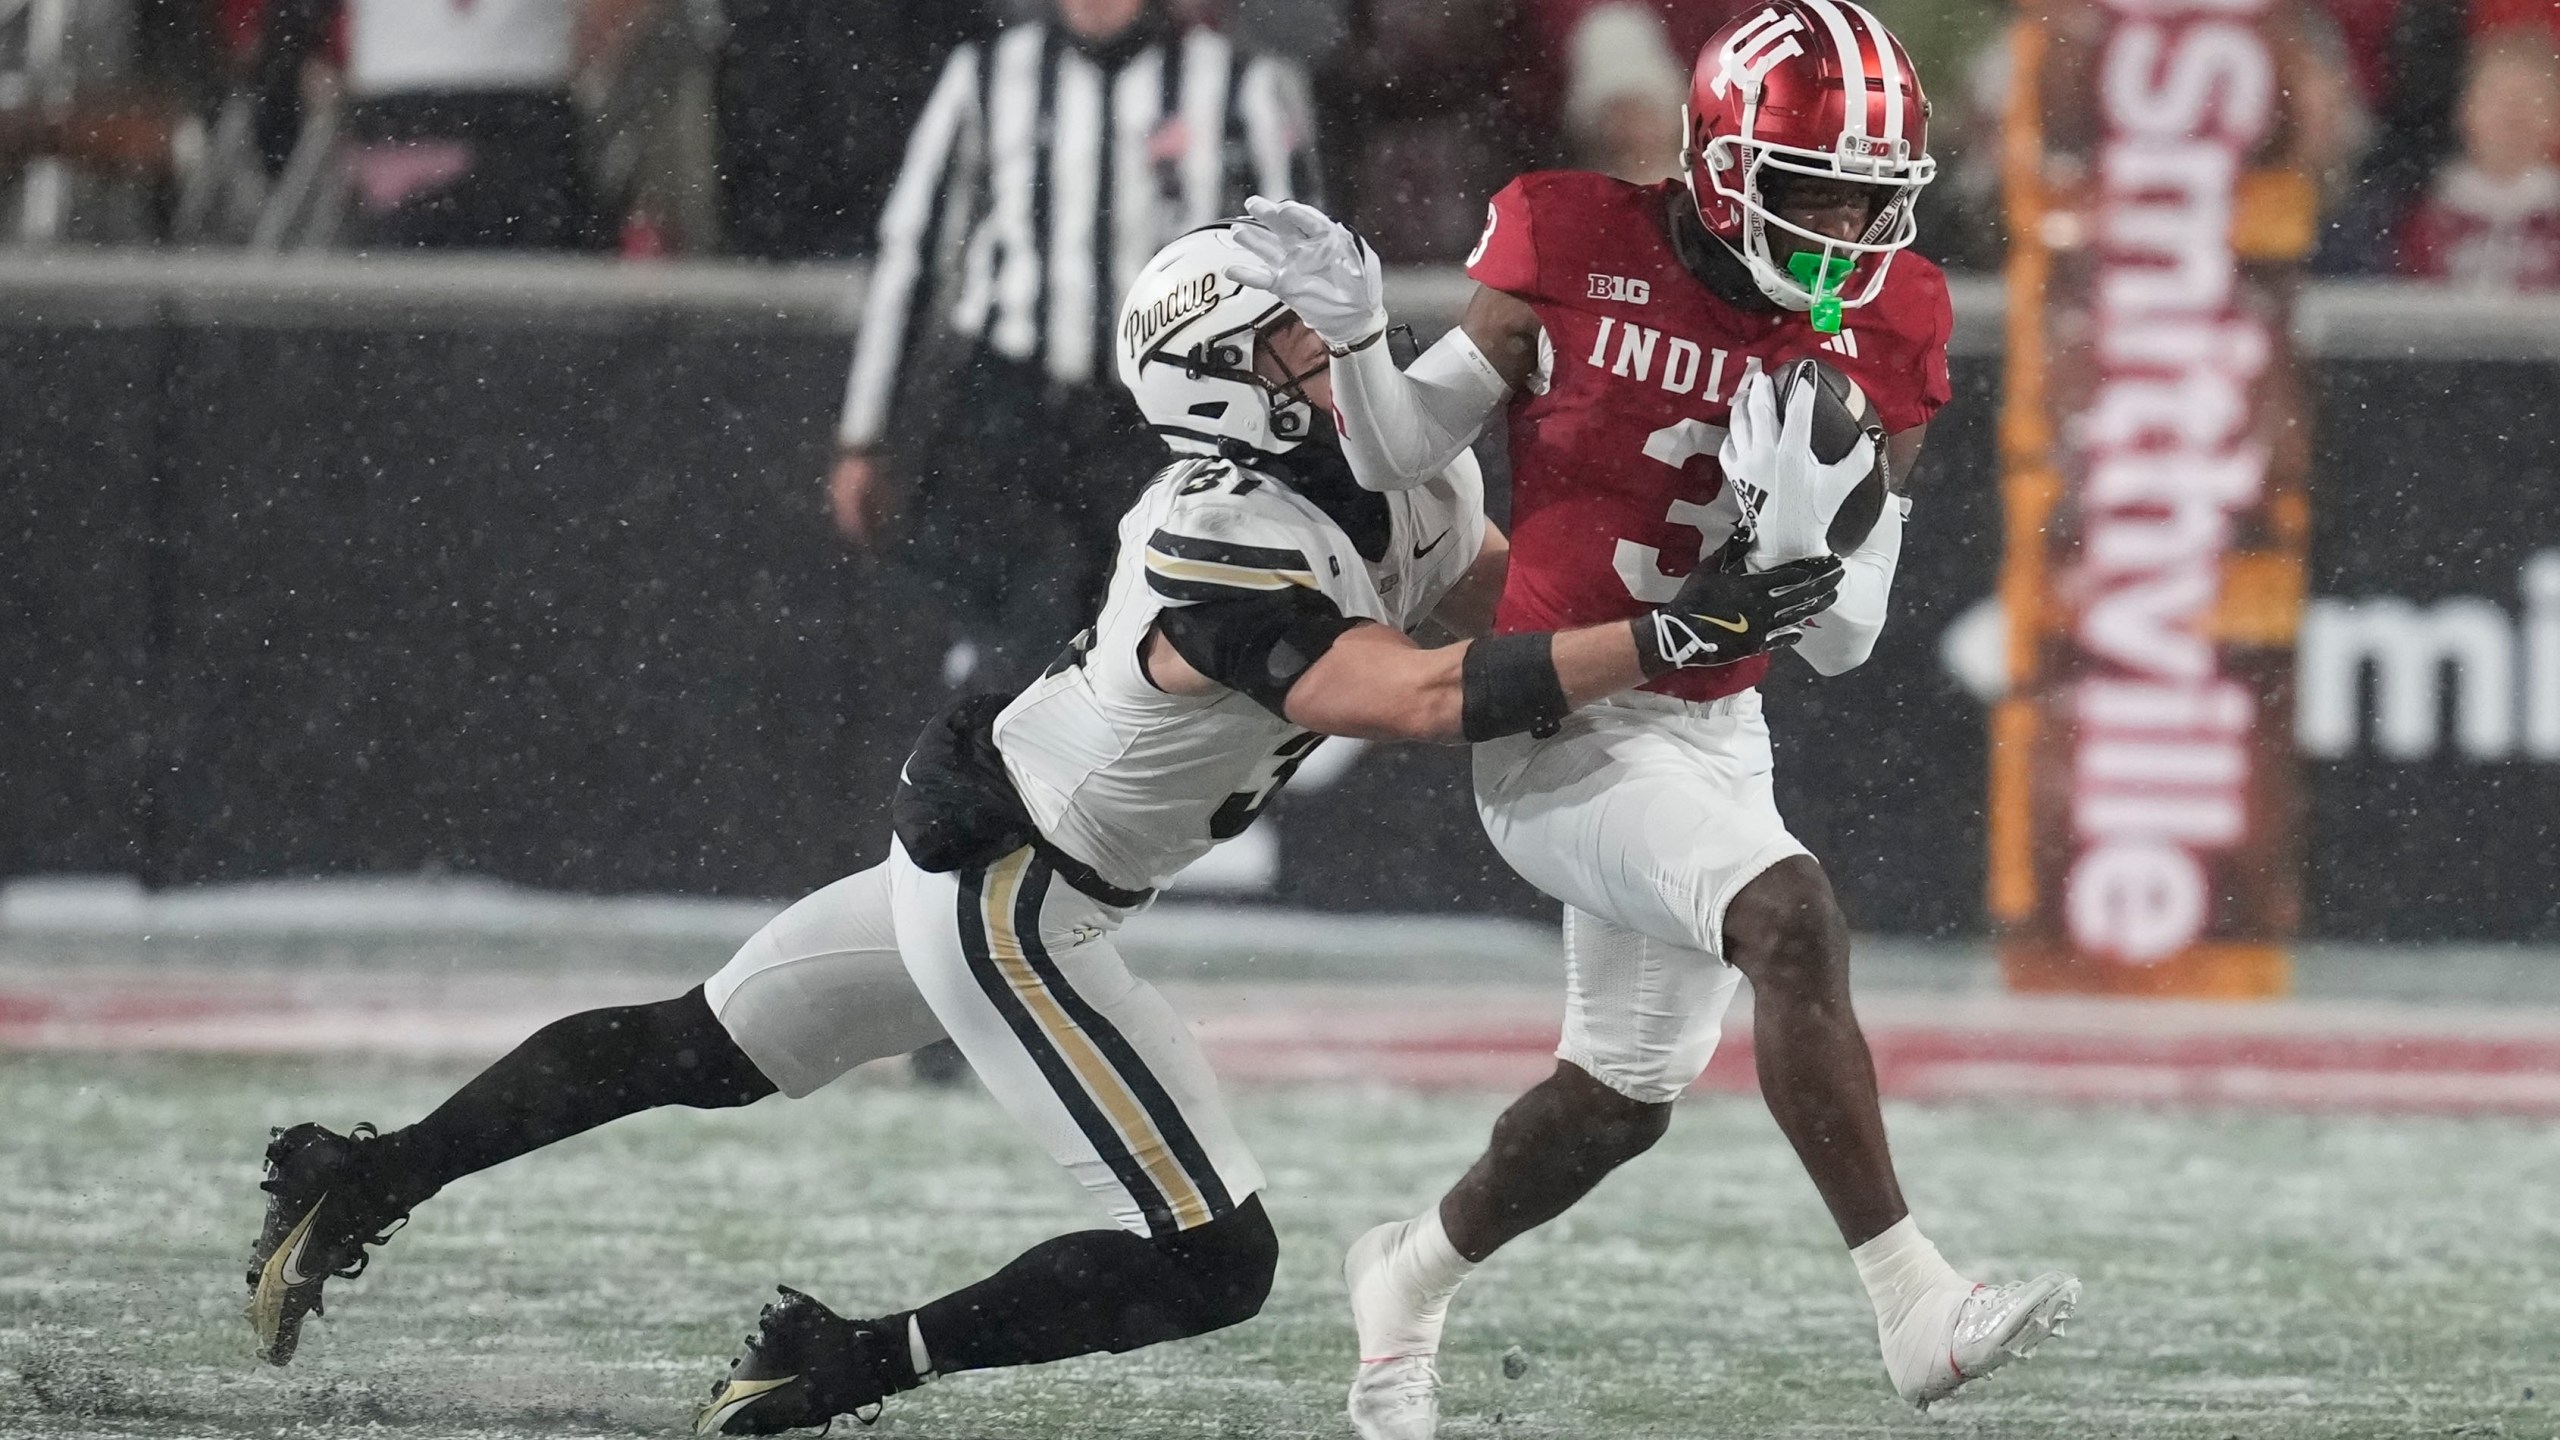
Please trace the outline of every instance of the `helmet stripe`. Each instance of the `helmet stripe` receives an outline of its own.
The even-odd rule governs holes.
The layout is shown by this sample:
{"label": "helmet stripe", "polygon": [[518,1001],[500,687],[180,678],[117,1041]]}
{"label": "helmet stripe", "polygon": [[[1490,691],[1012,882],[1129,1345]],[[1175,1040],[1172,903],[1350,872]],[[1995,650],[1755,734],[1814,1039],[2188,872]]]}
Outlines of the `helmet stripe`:
{"label": "helmet stripe", "polygon": [[[1887,141],[1898,141],[1903,138],[1904,102],[1903,98],[1904,68],[1893,36],[1871,12],[1855,0],[1838,0],[1846,9],[1864,22],[1875,42],[1884,89],[1883,130]],[[1904,155],[1897,158],[1907,161],[1917,160],[1917,155]]]}
{"label": "helmet stripe", "polygon": [[1843,134],[1863,139],[1867,136],[1866,113],[1867,72],[1861,48],[1847,18],[1832,0],[1802,0],[1805,6],[1822,20],[1840,57],[1843,91]]}

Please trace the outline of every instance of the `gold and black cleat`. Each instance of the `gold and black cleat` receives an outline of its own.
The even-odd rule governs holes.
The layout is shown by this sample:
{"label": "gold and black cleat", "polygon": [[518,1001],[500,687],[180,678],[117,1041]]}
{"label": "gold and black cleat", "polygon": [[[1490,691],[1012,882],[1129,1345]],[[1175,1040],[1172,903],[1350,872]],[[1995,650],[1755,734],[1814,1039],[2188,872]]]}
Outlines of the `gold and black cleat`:
{"label": "gold and black cleat", "polygon": [[251,1296],[246,1316],[254,1332],[261,1360],[282,1367],[293,1357],[305,1318],[322,1313],[322,1286],[329,1278],[354,1278],[366,1267],[368,1246],[385,1242],[406,1218],[405,1210],[393,1207],[373,1181],[364,1151],[374,1143],[375,1129],[363,1124],[343,1136],[308,1123],[275,1132],[266,1152],[268,1210],[246,1274]]}
{"label": "gold and black cleat", "polygon": [[878,1420],[886,1396],[919,1384],[907,1362],[905,1337],[876,1321],[848,1321],[807,1295],[787,1287],[778,1287],[782,1300],[762,1308],[757,1332],[746,1339],[745,1350],[694,1417],[695,1435],[770,1435],[794,1429],[827,1427],[837,1415],[850,1415],[866,1426]]}

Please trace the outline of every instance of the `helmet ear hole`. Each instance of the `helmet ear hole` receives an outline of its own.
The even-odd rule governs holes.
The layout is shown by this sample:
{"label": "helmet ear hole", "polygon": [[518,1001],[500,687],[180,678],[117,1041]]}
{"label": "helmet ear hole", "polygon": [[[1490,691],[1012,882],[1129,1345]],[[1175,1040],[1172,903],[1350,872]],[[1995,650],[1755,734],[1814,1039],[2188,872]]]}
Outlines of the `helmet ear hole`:
{"label": "helmet ear hole", "polygon": [[1221,400],[1198,403],[1189,407],[1187,413],[1194,417],[1212,420],[1222,418],[1229,407],[1229,402]]}

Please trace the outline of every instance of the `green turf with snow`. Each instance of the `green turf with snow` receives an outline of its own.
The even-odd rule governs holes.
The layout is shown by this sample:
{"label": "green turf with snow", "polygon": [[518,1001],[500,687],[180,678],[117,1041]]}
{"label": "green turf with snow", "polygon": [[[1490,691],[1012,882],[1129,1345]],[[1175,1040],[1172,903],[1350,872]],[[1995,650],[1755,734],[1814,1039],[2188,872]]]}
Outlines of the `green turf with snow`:
{"label": "green turf with snow", "polygon": [[[1807,1184],[1756,1102],[1711,1099],[1685,1105],[1669,1139],[1563,1221],[1498,1257],[1461,1293],[1444,1356],[1449,1437],[2298,1437],[2560,1434],[2560,1134],[2531,1123],[2046,1109],[1900,1108],[1891,1117],[1914,1204],[1952,1259],[1999,1276],[2066,1265],[2088,1283],[2082,1319],[2043,1354],[1921,1418],[1886,1391],[1863,1298]],[[1030,1242],[1096,1215],[974,1088],[940,1094],[858,1080],[804,1102],[631,1120],[448,1190],[313,1322],[290,1371],[254,1365],[238,1314],[265,1127],[302,1118],[403,1123],[439,1099],[463,1073],[330,1062],[0,1059],[0,1435],[144,1437],[669,1435],[726,1362],[773,1281],[790,1280],[847,1311],[893,1309],[976,1277]],[[967,1440],[1108,1437],[1348,1436],[1339,1403],[1352,1345],[1335,1270],[1343,1245],[1369,1223],[1416,1209],[1471,1157],[1502,1097],[1284,1088],[1242,1093],[1236,1105],[1273,1178],[1269,1202],[1287,1246],[1275,1298],[1260,1320],[1208,1340],[1018,1372],[954,1377],[893,1405],[888,1434]],[[1530,1364],[1510,1381],[1500,1359],[1515,1344]]]}

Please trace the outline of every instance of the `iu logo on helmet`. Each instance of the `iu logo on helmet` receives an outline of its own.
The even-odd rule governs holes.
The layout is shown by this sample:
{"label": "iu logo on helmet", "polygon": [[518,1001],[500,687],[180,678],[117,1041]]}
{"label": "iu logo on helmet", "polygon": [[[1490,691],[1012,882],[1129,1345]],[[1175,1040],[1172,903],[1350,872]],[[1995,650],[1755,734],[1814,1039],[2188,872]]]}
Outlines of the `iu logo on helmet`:
{"label": "iu logo on helmet", "polygon": [[1711,84],[1712,94],[1723,99],[1736,81],[1741,83],[1747,96],[1756,94],[1764,77],[1783,60],[1806,53],[1795,33],[1807,28],[1801,17],[1770,8],[1733,30],[1719,57],[1718,72]]}

